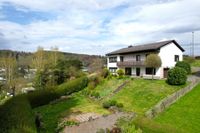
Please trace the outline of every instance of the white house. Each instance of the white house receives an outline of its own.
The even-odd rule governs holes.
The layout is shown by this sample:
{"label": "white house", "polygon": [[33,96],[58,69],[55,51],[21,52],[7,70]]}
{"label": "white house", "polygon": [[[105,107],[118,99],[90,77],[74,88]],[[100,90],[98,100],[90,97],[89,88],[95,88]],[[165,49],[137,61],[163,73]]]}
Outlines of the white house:
{"label": "white house", "polygon": [[145,60],[148,55],[152,53],[155,53],[159,55],[161,59],[162,63],[161,67],[155,69],[154,77],[160,78],[164,78],[167,77],[167,72],[170,68],[174,67],[177,61],[182,61],[183,59],[183,55],[184,49],[174,40],[167,40],[169,41],[165,41],[147,44],[134,46],[128,46],[130,47],[120,49],[106,54],[107,58],[107,66],[110,71],[110,72],[114,73],[120,68],[125,70],[125,74],[128,75],[144,77],[149,77],[151,76],[153,72],[153,68],[149,68],[145,66]]}

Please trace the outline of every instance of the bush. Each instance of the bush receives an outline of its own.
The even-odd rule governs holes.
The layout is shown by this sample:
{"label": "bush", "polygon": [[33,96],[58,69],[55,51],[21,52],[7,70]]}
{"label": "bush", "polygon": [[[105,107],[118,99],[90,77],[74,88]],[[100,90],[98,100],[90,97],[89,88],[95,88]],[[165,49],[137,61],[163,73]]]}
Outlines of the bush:
{"label": "bush", "polygon": [[0,107],[0,132],[3,133],[36,133],[37,131],[35,124],[35,118],[33,113],[32,112],[31,107],[28,100],[27,100],[26,96],[22,95],[19,95],[10,99],[2,105]]}
{"label": "bush", "polygon": [[88,83],[88,88],[89,90],[93,90],[96,86],[96,85],[94,81],[92,81]]}
{"label": "bush", "polygon": [[57,89],[55,90],[58,96],[68,95],[74,93],[72,92],[77,92],[83,89],[87,86],[88,82],[88,78],[86,77],[80,77],[82,78],[78,78],[74,80],[69,81],[66,83],[59,85]]}
{"label": "bush", "polygon": [[184,61],[180,61],[176,63],[176,67],[179,67],[184,69],[187,73],[188,74],[192,73],[191,72],[191,68],[190,64]]}
{"label": "bush", "polygon": [[116,107],[121,108],[123,108],[123,104],[122,103],[118,103],[117,102]]}
{"label": "bush", "polygon": [[186,83],[187,77],[187,73],[183,68],[177,67],[173,67],[175,68],[170,69],[168,72],[167,82],[172,85],[182,85]]}
{"label": "bush", "polygon": [[119,78],[122,78],[124,75],[125,74],[123,70],[122,69],[118,69],[117,72]]}
{"label": "bush", "polygon": [[103,106],[102,104],[103,108],[109,109],[107,108],[110,108],[112,106],[116,106],[117,102],[114,100],[111,100],[103,102]]}
{"label": "bush", "polygon": [[101,73],[101,76],[104,78],[106,78],[110,75],[110,71],[106,68],[104,68]]}
{"label": "bush", "polygon": [[93,91],[90,95],[91,97],[100,98],[100,96],[99,92],[95,92]]}

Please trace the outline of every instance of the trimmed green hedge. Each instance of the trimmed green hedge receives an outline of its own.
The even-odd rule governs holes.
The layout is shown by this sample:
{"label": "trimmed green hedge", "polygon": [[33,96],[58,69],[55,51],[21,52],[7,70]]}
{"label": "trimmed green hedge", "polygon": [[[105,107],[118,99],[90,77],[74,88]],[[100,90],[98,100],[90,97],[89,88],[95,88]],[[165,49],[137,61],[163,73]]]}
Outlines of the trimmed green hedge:
{"label": "trimmed green hedge", "polygon": [[88,82],[88,78],[86,77],[80,77],[82,78],[78,78],[74,80],[69,81],[66,83],[62,84],[55,90],[57,95],[59,96],[72,94],[73,92],[77,92],[83,89],[87,86]]}
{"label": "trimmed green hedge", "polygon": [[32,110],[28,100],[27,99],[25,95],[20,95],[10,99],[4,104],[1,106],[0,107],[0,132],[3,133],[36,133],[37,131],[35,124],[35,117],[33,113],[32,114]]}
{"label": "trimmed green hedge", "polygon": [[60,96],[72,94],[72,93],[77,92],[83,89],[87,86],[88,80],[88,78],[86,77],[81,77],[67,82],[62,84],[55,89],[53,90],[48,89],[35,91],[36,92],[32,92],[28,94],[27,93],[28,100],[29,100],[32,107],[33,108],[47,104],[52,101],[60,97]]}
{"label": "trimmed green hedge", "polygon": [[167,82],[171,85],[182,85],[186,83],[187,77],[187,73],[183,68],[177,67],[173,67],[175,68],[170,69],[168,72]]}
{"label": "trimmed green hedge", "polygon": [[19,95],[10,99],[2,105],[0,107],[0,133],[37,133],[37,129],[35,123],[35,116],[32,112],[32,108],[47,104],[51,101],[56,100],[54,99],[58,98],[63,95],[68,95],[74,92],[80,91],[86,87],[88,82],[88,78],[87,77],[83,77],[73,80],[72,80],[59,86],[57,89],[53,90],[39,90],[34,92],[28,93],[30,94]]}
{"label": "trimmed green hedge", "polygon": [[44,89],[46,90],[38,90],[27,94],[27,97],[29,101],[32,108],[33,108],[47,104],[52,101],[60,97],[54,92],[56,91],[52,90]]}

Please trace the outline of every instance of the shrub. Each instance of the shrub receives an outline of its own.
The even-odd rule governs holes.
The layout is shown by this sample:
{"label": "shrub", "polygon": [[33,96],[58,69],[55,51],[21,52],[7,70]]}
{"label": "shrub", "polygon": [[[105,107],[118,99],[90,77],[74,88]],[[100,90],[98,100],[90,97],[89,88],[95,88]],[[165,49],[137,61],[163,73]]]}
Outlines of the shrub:
{"label": "shrub", "polygon": [[167,82],[172,85],[182,85],[186,83],[187,77],[187,73],[183,68],[177,67],[173,67],[175,68],[170,69],[168,72]]}
{"label": "shrub", "polygon": [[110,75],[110,71],[106,68],[104,68],[101,73],[101,76],[104,78],[106,78]]}
{"label": "shrub", "polygon": [[123,108],[123,104],[122,103],[118,103],[117,102],[116,107],[121,108]]}
{"label": "shrub", "polygon": [[124,133],[142,133],[142,130],[140,129],[136,129],[135,125],[133,123],[133,119],[131,118],[121,117],[123,118],[118,119],[116,123],[116,126],[121,129],[121,132]]}
{"label": "shrub", "polygon": [[118,103],[114,100],[110,100],[103,102],[102,106],[104,106],[102,107],[107,109],[111,107],[112,106],[114,106]]}
{"label": "shrub", "polygon": [[57,89],[55,90],[58,96],[67,95],[74,93],[72,92],[77,92],[83,89],[87,86],[88,82],[88,78],[86,77],[80,77],[82,78],[78,78],[74,80],[69,81],[66,83],[59,85]]}
{"label": "shrub", "polygon": [[90,95],[91,97],[100,98],[100,96],[99,92],[95,92],[93,91]]}
{"label": "shrub", "polygon": [[119,78],[122,78],[123,77],[125,73],[124,74],[124,70],[120,69],[118,69],[117,72]]}
{"label": "shrub", "polygon": [[92,81],[88,83],[88,88],[89,90],[93,90],[96,86],[96,85],[94,81]]}
{"label": "shrub", "polygon": [[33,113],[32,112],[31,107],[28,100],[27,100],[26,96],[22,95],[18,95],[18,96],[12,98],[7,101],[2,105],[0,107],[0,132],[3,133],[36,133],[37,131],[35,124],[35,118]]}
{"label": "shrub", "polygon": [[176,67],[179,67],[184,69],[187,73],[188,74],[192,73],[191,72],[191,68],[190,64],[184,61],[180,61],[176,63]]}

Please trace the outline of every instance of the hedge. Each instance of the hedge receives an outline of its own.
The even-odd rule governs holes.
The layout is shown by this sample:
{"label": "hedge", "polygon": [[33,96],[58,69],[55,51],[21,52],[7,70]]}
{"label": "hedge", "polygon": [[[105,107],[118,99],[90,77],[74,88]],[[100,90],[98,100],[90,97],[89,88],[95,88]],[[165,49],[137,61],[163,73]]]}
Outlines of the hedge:
{"label": "hedge", "polygon": [[56,91],[52,90],[44,89],[46,90],[38,90],[27,94],[27,97],[29,101],[32,108],[33,108],[47,104],[52,101],[60,97],[54,92]]}
{"label": "hedge", "polygon": [[33,113],[32,114],[32,110],[28,100],[27,99],[25,95],[19,95],[10,99],[2,105],[0,107],[0,132],[3,133],[36,133],[37,131],[35,124],[35,117]]}
{"label": "hedge", "polygon": [[62,84],[55,90],[57,95],[60,96],[65,95],[69,95],[73,93],[73,92],[77,92],[83,89],[87,86],[88,82],[88,78],[86,77],[80,77],[82,78],[78,78],[74,80],[69,81],[66,83]]}
{"label": "hedge", "polygon": [[88,78],[87,77],[83,77],[81,78],[75,79],[61,85],[56,89],[52,90],[39,90],[28,94],[20,95],[13,97],[6,102],[2,105],[0,107],[0,133],[37,133],[37,129],[35,123],[35,116],[32,112],[32,108],[47,104],[51,101],[56,99],[63,95],[68,95],[74,92],[80,91],[81,90],[86,87],[88,82]]}
{"label": "hedge", "polygon": [[79,91],[83,89],[87,86],[88,81],[87,77],[83,77],[73,80],[69,81],[66,83],[61,84],[58,88],[52,90],[52,89],[39,90],[28,94],[27,93],[28,99],[32,107],[33,108],[47,104],[52,101],[60,97],[60,96],[67,95],[71,94],[71,93]]}

